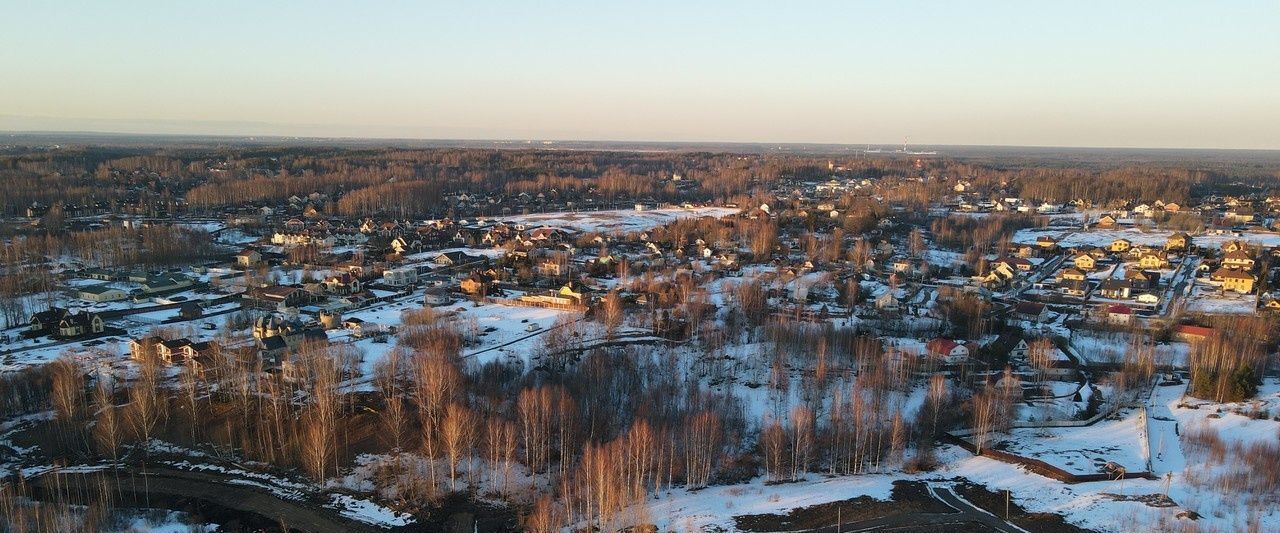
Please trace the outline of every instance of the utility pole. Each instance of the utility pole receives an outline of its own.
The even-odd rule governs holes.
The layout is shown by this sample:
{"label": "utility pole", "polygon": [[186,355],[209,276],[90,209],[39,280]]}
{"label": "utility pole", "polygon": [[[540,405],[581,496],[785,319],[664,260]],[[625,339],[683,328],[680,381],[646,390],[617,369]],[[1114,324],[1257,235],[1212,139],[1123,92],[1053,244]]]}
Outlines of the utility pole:
{"label": "utility pole", "polygon": [[1005,520],[1008,521],[1009,519],[1010,497],[1010,490],[1006,488],[1006,513]]}

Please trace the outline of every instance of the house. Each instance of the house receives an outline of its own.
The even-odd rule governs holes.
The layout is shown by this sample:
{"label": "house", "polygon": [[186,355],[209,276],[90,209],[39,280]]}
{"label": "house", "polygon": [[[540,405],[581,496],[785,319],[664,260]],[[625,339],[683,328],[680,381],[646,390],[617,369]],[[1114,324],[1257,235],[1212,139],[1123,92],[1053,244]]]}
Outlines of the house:
{"label": "house", "polygon": [[487,295],[492,282],[492,280],[482,274],[474,272],[462,280],[459,285],[460,290],[465,294],[470,295]]}
{"label": "house", "polygon": [[157,336],[144,337],[131,339],[129,343],[130,349],[130,357],[135,360],[143,360],[146,355],[157,353],[158,345],[165,340]]}
{"label": "house", "polygon": [[185,361],[192,369],[198,373],[203,373],[204,369],[212,363],[217,353],[221,350],[221,346],[215,341],[204,341],[200,342],[192,342],[186,345],[183,349]]}
{"label": "house", "polygon": [[1132,242],[1127,239],[1119,238],[1111,242],[1108,249],[1114,253],[1120,253],[1127,252],[1132,246]]}
{"label": "house", "polygon": [[1042,249],[1052,249],[1058,246],[1058,241],[1051,237],[1045,235],[1037,236],[1036,245]]}
{"label": "house", "polygon": [[1077,268],[1084,271],[1092,271],[1096,266],[1096,261],[1094,257],[1087,253],[1079,253],[1072,258],[1073,265]]}
{"label": "house", "polygon": [[477,256],[472,256],[460,251],[449,251],[437,255],[432,260],[436,265],[450,267],[479,261],[484,258]]}
{"label": "house", "polygon": [[1069,267],[1061,271],[1059,278],[1060,281],[1084,281],[1086,278],[1086,274],[1078,269]]}
{"label": "house", "polygon": [[950,339],[940,338],[936,338],[926,343],[926,350],[929,355],[940,359],[946,364],[957,364],[962,363],[968,360],[970,353],[968,348],[964,345]]}
{"label": "house", "polygon": [[1040,322],[1045,317],[1046,307],[1044,304],[1036,302],[1020,301],[1014,307],[1014,316],[1018,319],[1033,322]]}
{"label": "house", "polygon": [[83,300],[99,303],[122,300],[126,299],[128,295],[121,289],[102,284],[98,285],[82,287],[78,292],[78,297]]}
{"label": "house", "polygon": [[1068,280],[1060,285],[1060,291],[1065,295],[1077,297],[1084,297],[1087,293],[1089,289],[1089,285],[1087,281],[1083,280]]}
{"label": "house", "polygon": [[262,254],[256,250],[247,247],[236,255],[236,263],[238,267],[245,268],[253,267],[262,261]]}
{"label": "house", "polygon": [[1151,306],[1159,305],[1160,297],[1156,294],[1148,292],[1144,292],[1137,295],[1135,299],[1138,303]]}
{"label": "house", "polygon": [[201,318],[203,315],[204,309],[197,301],[188,301],[180,304],[178,316],[184,320],[195,320]]}
{"label": "house", "polygon": [[549,258],[537,264],[537,270],[541,275],[551,277],[557,277],[566,274],[568,270],[568,266],[565,261],[557,260],[553,258]]}
{"label": "house", "polygon": [[1256,279],[1253,275],[1243,271],[1222,267],[1212,273],[1210,277],[1211,281],[1221,282],[1223,289],[1232,291],[1243,294],[1247,294],[1252,292]]}
{"label": "house", "polygon": [[1111,215],[1107,214],[1100,217],[1095,225],[1099,228],[1105,229],[1110,228],[1114,228],[1117,223],[1116,218]]}
{"label": "house", "polygon": [[1249,247],[1246,242],[1236,239],[1232,239],[1222,244],[1221,249],[1224,254],[1227,254],[1238,251],[1248,251]]}
{"label": "house", "polygon": [[312,302],[314,297],[311,293],[301,287],[289,286],[272,286],[251,289],[242,295],[242,307],[253,309],[276,310],[291,307],[298,307]]}
{"label": "house", "polygon": [[340,300],[346,308],[351,309],[361,308],[370,305],[376,301],[377,297],[371,292],[367,290],[354,292],[345,296]]}
{"label": "house", "polygon": [[185,338],[179,338],[162,341],[156,345],[156,355],[166,363],[172,364],[175,359],[175,354],[177,359],[182,359],[186,353],[185,348],[191,344],[191,341]]}
{"label": "house", "polygon": [[1109,324],[1118,325],[1127,325],[1132,322],[1133,314],[1133,310],[1129,306],[1121,304],[1108,305],[1105,309],[1105,319]]}
{"label": "house", "polygon": [[365,321],[357,317],[351,317],[343,320],[343,328],[351,332],[354,337],[362,337],[366,325]]}
{"label": "house", "polygon": [[93,279],[103,281],[114,281],[119,277],[115,272],[101,268],[87,268],[80,272],[80,276],[89,279]]}
{"label": "house", "polygon": [[874,299],[874,304],[875,308],[883,312],[890,313],[895,313],[900,311],[899,301],[893,291],[886,291]]}
{"label": "house", "polygon": [[1174,327],[1173,332],[1175,338],[1189,343],[1202,341],[1206,340],[1214,334],[1213,328],[1195,325],[1182,324]]}
{"label": "house", "polygon": [[340,295],[347,295],[361,291],[362,284],[358,278],[349,273],[340,273],[326,278],[323,282],[325,292]]}
{"label": "house", "polygon": [[447,305],[453,302],[453,297],[448,291],[441,287],[434,287],[426,290],[424,296],[424,304],[428,306],[438,306]]}
{"label": "house", "polygon": [[1029,272],[1034,268],[1034,264],[1025,258],[1019,257],[1006,257],[997,261],[997,264],[1004,263],[1011,269],[1023,272]]}
{"label": "house", "polygon": [[1124,279],[1135,289],[1153,289],[1158,287],[1161,276],[1159,272],[1150,271],[1135,269],[1127,269],[1124,275]]}
{"label": "house", "polygon": [[1103,298],[1120,299],[1127,299],[1130,297],[1131,289],[1130,283],[1124,280],[1116,279],[1106,279],[1099,285],[1099,292]]}
{"label": "house", "polygon": [[1164,246],[1165,250],[1172,251],[1183,251],[1188,249],[1191,244],[1191,238],[1186,232],[1175,232],[1167,238]]}
{"label": "house", "polygon": [[1223,256],[1222,263],[1223,267],[1245,270],[1251,270],[1256,262],[1249,253],[1243,249],[1237,249],[1227,253]]}
{"label": "house", "polygon": [[58,339],[79,337],[87,335],[102,333],[105,329],[105,324],[98,314],[86,311],[74,313],[62,308],[55,307],[45,311],[34,313],[29,320],[27,335],[33,336],[42,335],[48,335]]}
{"label": "house", "polygon": [[388,269],[383,272],[383,282],[388,285],[397,287],[401,287],[411,285],[417,282],[417,269],[411,266],[392,269]]}
{"label": "house", "polygon": [[1144,269],[1163,269],[1168,267],[1169,263],[1167,253],[1163,251],[1150,251],[1141,255],[1139,262],[1139,266]]}

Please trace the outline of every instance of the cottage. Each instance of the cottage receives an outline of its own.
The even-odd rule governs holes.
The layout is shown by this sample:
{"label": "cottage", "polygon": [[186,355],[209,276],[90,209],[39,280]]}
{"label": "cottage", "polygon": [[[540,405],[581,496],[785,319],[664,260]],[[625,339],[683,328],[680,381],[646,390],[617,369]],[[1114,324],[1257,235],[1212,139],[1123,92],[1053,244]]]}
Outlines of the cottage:
{"label": "cottage", "polygon": [[1173,335],[1178,339],[1188,343],[1198,342],[1206,340],[1214,334],[1213,328],[1195,325],[1183,324],[1173,327]]}
{"label": "cottage", "polygon": [[1059,276],[1059,281],[1084,281],[1086,278],[1086,274],[1080,270],[1075,268],[1067,268],[1062,270]]}
{"label": "cottage", "polygon": [[1133,316],[1133,310],[1129,306],[1121,304],[1110,305],[1105,308],[1105,319],[1109,324],[1116,325],[1128,325],[1132,322]]}
{"label": "cottage", "polygon": [[1256,279],[1253,275],[1243,271],[1222,267],[1211,274],[1210,280],[1222,283],[1223,289],[1232,291],[1243,294],[1247,294],[1252,292]]}
{"label": "cottage", "polygon": [[1084,271],[1092,271],[1096,266],[1096,261],[1094,257],[1087,253],[1079,253],[1072,258],[1073,265],[1077,268]]}
{"label": "cottage", "polygon": [[1250,270],[1254,267],[1255,261],[1251,255],[1244,249],[1237,249],[1227,253],[1223,257],[1222,264],[1224,267],[1244,270]]}
{"label": "cottage", "polygon": [[1045,317],[1046,307],[1043,303],[1023,301],[1017,303],[1014,308],[1014,316],[1018,319],[1033,322],[1040,322]]}
{"label": "cottage", "polygon": [[236,265],[242,268],[249,268],[256,265],[262,261],[262,254],[256,250],[247,247],[236,255]]}
{"label": "cottage", "polygon": [[287,286],[272,286],[270,287],[256,288],[246,292],[242,297],[242,305],[247,308],[254,309],[275,310],[292,307],[298,307],[312,302],[315,298],[311,293],[301,287]]}
{"label": "cottage", "polygon": [[1129,299],[1131,291],[1131,286],[1128,281],[1117,279],[1108,279],[1103,281],[1099,287],[1099,292],[1103,298],[1120,299]]}
{"label": "cottage", "polygon": [[448,291],[441,287],[433,287],[425,291],[424,298],[424,304],[428,306],[437,306],[448,305],[453,302],[453,297]]}
{"label": "cottage", "polygon": [[929,355],[941,359],[944,364],[959,364],[968,360],[970,353],[968,348],[964,345],[950,339],[940,338],[936,338],[926,343],[926,350]]}
{"label": "cottage", "polygon": [[1139,267],[1146,269],[1163,269],[1169,266],[1168,258],[1166,252],[1162,251],[1151,251],[1141,255],[1139,262]]}
{"label": "cottage", "polygon": [[1060,285],[1060,290],[1064,295],[1076,297],[1084,297],[1087,293],[1089,289],[1089,285],[1087,281],[1083,280],[1067,280]]}
{"label": "cottage", "polygon": [[1186,232],[1175,232],[1167,238],[1164,246],[1165,250],[1172,251],[1183,251],[1188,249],[1191,244],[1191,238]]}
{"label": "cottage", "polygon": [[1119,238],[1112,241],[1109,246],[1109,250],[1114,253],[1120,253],[1127,252],[1132,246],[1132,242],[1127,239]]}
{"label": "cottage", "polygon": [[383,272],[383,282],[388,285],[396,287],[402,287],[411,285],[417,282],[417,269],[411,266],[392,269],[388,269]]}
{"label": "cottage", "polygon": [[28,326],[28,335],[47,335],[57,338],[71,338],[103,333],[106,325],[98,314],[86,311],[74,313],[62,308],[55,308],[32,314]]}

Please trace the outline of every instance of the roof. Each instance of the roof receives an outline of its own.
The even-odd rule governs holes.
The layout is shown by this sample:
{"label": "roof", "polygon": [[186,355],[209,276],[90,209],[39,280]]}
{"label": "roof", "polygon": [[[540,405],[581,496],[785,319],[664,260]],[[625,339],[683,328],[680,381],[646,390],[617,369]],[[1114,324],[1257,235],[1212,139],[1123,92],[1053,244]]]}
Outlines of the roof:
{"label": "roof", "polygon": [[1213,328],[1195,325],[1184,324],[1182,325],[1175,326],[1174,331],[1177,334],[1192,336],[1205,337],[1211,336],[1214,332]]}
{"label": "roof", "polygon": [[957,347],[962,345],[953,340],[942,338],[936,338],[926,343],[926,348],[930,353],[948,354]]}
{"label": "roof", "polygon": [[1043,312],[1045,305],[1042,303],[1026,301],[1020,301],[1015,307],[1015,311],[1020,314],[1034,315],[1038,315]]}
{"label": "roof", "polygon": [[87,286],[79,289],[79,292],[98,295],[104,294],[110,291],[121,291],[121,289],[104,284],[99,285]]}
{"label": "roof", "polygon": [[1227,279],[1242,279],[1255,280],[1254,276],[1248,273],[1238,270],[1230,269],[1223,267],[1216,270],[1211,277]]}
{"label": "roof", "polygon": [[1128,315],[1132,314],[1132,310],[1129,306],[1121,304],[1115,304],[1107,307],[1107,312],[1110,314],[1119,314]]}

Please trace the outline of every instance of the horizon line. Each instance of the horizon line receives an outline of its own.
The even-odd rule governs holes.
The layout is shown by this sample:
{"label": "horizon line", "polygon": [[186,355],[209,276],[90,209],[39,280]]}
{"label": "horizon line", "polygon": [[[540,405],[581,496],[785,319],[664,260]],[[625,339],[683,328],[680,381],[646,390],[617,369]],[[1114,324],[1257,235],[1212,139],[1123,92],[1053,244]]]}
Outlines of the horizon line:
{"label": "horizon line", "polygon": [[[10,130],[0,128],[0,136],[38,136],[77,135],[123,137],[228,139],[254,141],[258,140],[335,141],[376,143],[382,142],[455,143],[510,143],[514,144],[549,143],[663,145],[685,146],[714,145],[736,146],[847,147],[869,146],[873,147],[900,146],[898,142],[879,142],[773,141],[682,140],[651,140],[589,139],[579,138],[427,137],[316,135],[256,134],[179,132],[139,132],[100,130]],[[1280,148],[1240,148],[1204,147],[1063,145],[973,144],[922,144],[908,145],[923,148],[1011,148],[1034,149],[1109,150],[1164,151],[1168,152],[1187,151],[1280,152]],[[948,154],[921,154],[886,151],[876,153],[882,155],[929,155],[942,156]]]}

